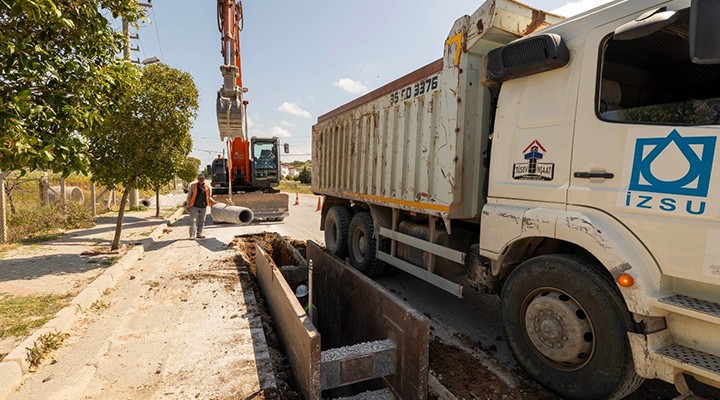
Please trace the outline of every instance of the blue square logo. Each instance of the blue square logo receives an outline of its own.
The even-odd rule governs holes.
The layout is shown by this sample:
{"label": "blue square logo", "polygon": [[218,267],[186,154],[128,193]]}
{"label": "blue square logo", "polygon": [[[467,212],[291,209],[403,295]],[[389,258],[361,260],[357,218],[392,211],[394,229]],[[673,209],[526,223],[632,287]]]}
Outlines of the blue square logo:
{"label": "blue square logo", "polygon": [[[657,138],[640,138],[636,140],[629,190],[637,191],[701,197],[707,197],[710,181],[717,138],[713,136],[701,137],[682,137],[677,130],[673,130],[667,137]],[[686,160],[677,166],[684,169],[687,165],[687,174],[675,180],[664,180],[656,176],[652,168],[659,156],[674,144]]]}

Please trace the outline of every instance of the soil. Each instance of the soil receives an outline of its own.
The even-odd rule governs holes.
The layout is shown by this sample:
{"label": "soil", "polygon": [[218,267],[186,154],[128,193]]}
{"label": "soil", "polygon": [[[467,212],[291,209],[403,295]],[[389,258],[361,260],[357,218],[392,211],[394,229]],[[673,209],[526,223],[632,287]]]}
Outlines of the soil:
{"label": "soil", "polygon": [[[513,388],[499,378],[470,353],[457,347],[445,343],[437,337],[432,337],[429,347],[430,372],[453,394],[459,399],[476,400],[521,399],[550,400],[558,400],[557,396],[529,381],[522,379],[516,380],[517,387]],[[430,399],[438,399],[431,393]]]}
{"label": "soil", "polygon": [[266,302],[257,283],[255,263],[256,254],[255,243],[270,255],[281,254],[281,250],[275,250],[274,244],[279,243],[279,235],[272,233],[263,233],[265,234],[251,235],[239,237],[231,244],[239,249],[235,259],[236,266],[238,270],[242,287],[245,292],[252,291],[258,307],[256,311],[262,322],[265,337],[275,374],[277,389],[264,390],[252,399],[256,400],[302,400],[302,396],[297,392],[290,367],[284,351],[275,333],[274,323]]}

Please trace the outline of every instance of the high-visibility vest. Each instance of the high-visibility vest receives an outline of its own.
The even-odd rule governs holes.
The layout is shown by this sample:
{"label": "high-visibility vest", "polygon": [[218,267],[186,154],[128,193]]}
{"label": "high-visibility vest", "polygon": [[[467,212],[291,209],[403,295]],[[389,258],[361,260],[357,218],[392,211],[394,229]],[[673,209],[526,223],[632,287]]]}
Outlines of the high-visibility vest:
{"label": "high-visibility vest", "polygon": [[[193,189],[191,197],[188,206],[192,207],[194,205],[198,190],[198,186],[201,182],[195,182],[193,186]],[[203,183],[205,187],[206,204],[209,205],[210,203],[210,188],[206,181]]]}

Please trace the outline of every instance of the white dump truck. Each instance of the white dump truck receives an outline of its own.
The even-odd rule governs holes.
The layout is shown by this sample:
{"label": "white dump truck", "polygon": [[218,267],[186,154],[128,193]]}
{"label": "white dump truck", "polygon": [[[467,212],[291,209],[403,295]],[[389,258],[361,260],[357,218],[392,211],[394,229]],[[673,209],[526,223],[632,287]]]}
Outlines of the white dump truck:
{"label": "white dump truck", "polygon": [[325,196],[321,219],[328,249],[371,277],[393,266],[459,296],[467,285],[482,291],[499,293],[506,340],[517,361],[536,381],[567,399],[609,399],[626,397],[647,377],[674,383],[682,396],[690,396],[686,374],[713,387],[720,387],[720,126],[720,0],[648,0],[616,1],[566,20],[510,0],[489,0],[471,15],[457,19],[445,41],[443,58],[319,117],[313,128],[312,191]]}

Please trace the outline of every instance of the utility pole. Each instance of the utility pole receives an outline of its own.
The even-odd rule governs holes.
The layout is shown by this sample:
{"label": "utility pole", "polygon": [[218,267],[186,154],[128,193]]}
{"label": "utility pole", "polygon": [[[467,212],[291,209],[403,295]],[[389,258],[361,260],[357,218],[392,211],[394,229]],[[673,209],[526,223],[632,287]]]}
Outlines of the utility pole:
{"label": "utility pole", "polygon": [[[127,61],[131,61],[131,48],[130,44],[129,23],[123,18],[122,24],[124,41],[123,52],[124,59]],[[131,208],[139,206],[139,193],[138,189],[134,188],[130,188],[129,201],[129,207]]]}

